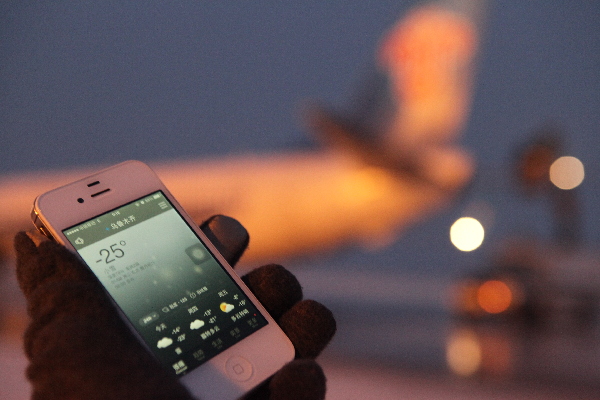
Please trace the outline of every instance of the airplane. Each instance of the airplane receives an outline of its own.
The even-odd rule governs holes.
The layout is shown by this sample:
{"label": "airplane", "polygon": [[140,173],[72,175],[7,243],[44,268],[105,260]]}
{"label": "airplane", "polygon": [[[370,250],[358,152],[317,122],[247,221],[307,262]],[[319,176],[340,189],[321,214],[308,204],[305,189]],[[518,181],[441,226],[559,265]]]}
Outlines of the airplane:
{"label": "airplane", "polygon": [[[243,155],[195,160],[173,160],[149,163],[188,212],[199,222],[214,214],[225,214],[237,219],[250,231],[250,246],[242,261],[247,264],[267,259],[275,260],[309,252],[323,252],[343,244],[356,243],[369,247],[382,246],[394,239],[402,230],[448,205],[470,180],[475,169],[473,159],[457,142],[468,116],[474,67],[481,27],[481,17],[485,2],[455,1],[438,1],[417,6],[404,15],[383,37],[376,53],[373,77],[359,94],[355,109],[341,113],[319,104],[309,107],[305,114],[307,124],[324,144],[318,150]],[[19,173],[0,176],[0,248],[4,254],[11,254],[12,237],[16,231],[31,229],[29,215],[34,198],[41,193],[84,176],[105,166],[91,166],[76,169]]]}

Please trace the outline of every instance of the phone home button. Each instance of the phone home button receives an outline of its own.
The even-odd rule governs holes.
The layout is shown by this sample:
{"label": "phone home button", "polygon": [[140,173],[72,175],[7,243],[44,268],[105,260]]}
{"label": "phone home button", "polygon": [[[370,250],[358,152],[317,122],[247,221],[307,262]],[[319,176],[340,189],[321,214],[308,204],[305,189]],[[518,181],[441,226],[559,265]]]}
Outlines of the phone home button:
{"label": "phone home button", "polygon": [[253,367],[251,363],[242,357],[238,356],[232,356],[226,363],[226,370],[229,376],[233,379],[239,381],[246,381],[252,377],[253,371]]}

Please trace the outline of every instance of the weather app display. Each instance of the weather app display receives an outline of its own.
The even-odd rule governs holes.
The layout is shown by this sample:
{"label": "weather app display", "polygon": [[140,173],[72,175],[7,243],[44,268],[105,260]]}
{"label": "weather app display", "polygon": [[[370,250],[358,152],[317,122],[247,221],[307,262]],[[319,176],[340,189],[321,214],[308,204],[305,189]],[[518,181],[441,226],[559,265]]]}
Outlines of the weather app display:
{"label": "weather app display", "polygon": [[128,318],[158,359],[176,374],[185,374],[268,323],[216,260],[161,192],[157,192],[68,229],[64,233]]}

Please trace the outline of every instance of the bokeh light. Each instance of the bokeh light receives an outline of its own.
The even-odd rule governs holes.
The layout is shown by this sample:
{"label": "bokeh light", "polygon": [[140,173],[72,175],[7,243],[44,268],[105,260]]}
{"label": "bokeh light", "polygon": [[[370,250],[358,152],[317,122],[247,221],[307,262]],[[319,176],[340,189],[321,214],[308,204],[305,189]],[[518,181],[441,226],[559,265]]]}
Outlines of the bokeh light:
{"label": "bokeh light", "polygon": [[462,376],[470,376],[477,372],[480,368],[482,360],[482,352],[481,345],[476,335],[468,329],[455,331],[449,338],[446,349],[446,362],[451,371],[457,375]]}
{"label": "bokeh light", "polygon": [[497,314],[506,311],[511,306],[513,299],[512,291],[507,284],[499,280],[490,280],[483,283],[479,288],[477,292],[477,298],[479,306],[485,311],[492,314]]}
{"label": "bokeh light", "polygon": [[575,157],[569,156],[565,156],[559,158],[552,163],[549,173],[551,182],[560,189],[567,190],[574,189],[582,183],[585,175],[583,163]]}
{"label": "bokeh light", "polygon": [[480,247],[484,239],[484,229],[481,223],[477,219],[470,217],[463,217],[456,220],[450,229],[450,239],[454,246],[463,251],[472,251]]}

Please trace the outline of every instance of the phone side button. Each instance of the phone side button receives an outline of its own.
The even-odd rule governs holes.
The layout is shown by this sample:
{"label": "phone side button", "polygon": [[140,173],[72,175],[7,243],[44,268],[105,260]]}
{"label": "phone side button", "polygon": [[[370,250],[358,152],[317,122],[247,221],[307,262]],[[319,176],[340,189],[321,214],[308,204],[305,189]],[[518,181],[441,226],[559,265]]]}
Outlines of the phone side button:
{"label": "phone side button", "polygon": [[239,356],[232,356],[226,363],[226,370],[229,376],[233,379],[239,381],[247,381],[252,377],[253,373],[253,367],[251,363],[244,358]]}

